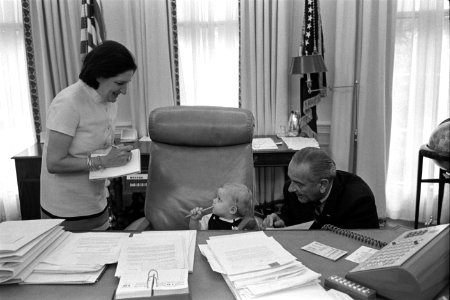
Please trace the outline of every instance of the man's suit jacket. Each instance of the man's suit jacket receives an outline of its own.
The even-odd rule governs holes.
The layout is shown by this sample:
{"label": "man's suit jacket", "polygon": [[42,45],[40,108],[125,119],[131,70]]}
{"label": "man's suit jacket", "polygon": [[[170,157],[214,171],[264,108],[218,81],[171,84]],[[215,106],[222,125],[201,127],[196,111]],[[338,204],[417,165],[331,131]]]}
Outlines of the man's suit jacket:
{"label": "man's suit jacket", "polygon": [[[379,228],[379,223],[374,196],[370,188],[359,176],[346,172],[337,170],[331,191],[326,201],[322,212],[315,222],[311,225],[310,229],[320,229],[323,225],[328,224],[334,225],[341,228],[351,229],[362,228]],[[284,220],[286,226],[289,226],[309,221],[314,220],[314,203],[301,204],[298,200],[296,194],[288,191],[290,180],[284,185],[284,193],[285,203],[281,211],[280,217]]]}

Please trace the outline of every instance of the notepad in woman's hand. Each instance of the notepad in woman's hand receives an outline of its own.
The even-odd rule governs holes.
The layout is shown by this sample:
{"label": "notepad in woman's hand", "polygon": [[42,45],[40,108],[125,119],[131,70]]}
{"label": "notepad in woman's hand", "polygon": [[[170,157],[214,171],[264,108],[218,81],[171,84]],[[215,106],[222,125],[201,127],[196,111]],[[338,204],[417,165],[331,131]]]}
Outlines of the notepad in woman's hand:
{"label": "notepad in woman's hand", "polygon": [[[126,164],[122,166],[118,167],[114,167],[106,168],[99,170],[89,172],[89,180],[97,180],[111,178],[119,177],[135,173],[141,173],[140,150],[138,149],[131,150],[132,156],[130,161]],[[92,157],[98,156],[98,154],[92,154]]]}

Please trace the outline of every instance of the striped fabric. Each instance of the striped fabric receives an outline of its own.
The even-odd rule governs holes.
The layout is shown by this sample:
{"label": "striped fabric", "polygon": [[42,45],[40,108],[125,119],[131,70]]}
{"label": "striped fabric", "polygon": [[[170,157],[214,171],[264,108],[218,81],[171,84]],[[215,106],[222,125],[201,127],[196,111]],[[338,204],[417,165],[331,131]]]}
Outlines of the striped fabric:
{"label": "striped fabric", "polygon": [[96,46],[105,40],[106,36],[105,28],[103,20],[102,13],[101,3],[97,0],[82,0],[81,7],[81,26],[80,49],[81,61],[83,61],[86,54],[92,50]]}

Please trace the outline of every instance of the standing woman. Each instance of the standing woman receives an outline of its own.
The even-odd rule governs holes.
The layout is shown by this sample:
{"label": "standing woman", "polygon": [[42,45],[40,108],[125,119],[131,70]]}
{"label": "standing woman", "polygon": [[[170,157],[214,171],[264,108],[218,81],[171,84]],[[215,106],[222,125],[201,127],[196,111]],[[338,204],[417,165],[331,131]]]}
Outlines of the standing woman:
{"label": "standing woman", "polygon": [[[49,108],[47,123],[47,132],[44,144],[42,161],[40,194],[41,218],[61,218],[66,220],[62,223],[66,230],[80,230],[105,229],[109,226],[106,193],[105,180],[90,181],[88,177],[91,170],[124,165],[131,157],[132,146],[118,148],[112,147],[114,140],[115,121],[117,112],[117,99],[120,94],[126,94],[128,84],[131,80],[137,68],[133,56],[126,47],[116,41],[106,41],[89,52],[86,56],[77,82],[66,88],[56,95]],[[106,156],[91,158],[91,152],[112,149]]]}

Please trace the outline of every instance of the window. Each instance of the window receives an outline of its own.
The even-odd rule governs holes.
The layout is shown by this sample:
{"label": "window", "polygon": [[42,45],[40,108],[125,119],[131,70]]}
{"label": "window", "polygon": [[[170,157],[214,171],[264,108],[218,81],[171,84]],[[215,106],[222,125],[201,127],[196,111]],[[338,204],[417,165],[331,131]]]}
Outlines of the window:
{"label": "window", "polygon": [[238,107],[239,99],[239,35],[238,12],[238,0],[177,0],[177,17],[179,52],[180,80],[180,101],[182,105],[209,105],[233,107]]}
{"label": "window", "polygon": [[[17,214],[17,186],[14,163],[11,157],[35,143],[34,127],[30,99],[27,74],[27,70],[24,41],[21,4],[21,0],[1,0],[0,5],[0,97],[0,136],[4,144],[0,149],[0,164],[1,168],[0,177],[0,221],[4,220],[11,213],[15,210]],[[15,219],[18,216],[11,216]]]}
{"label": "window", "polygon": [[[432,131],[441,122],[448,117],[449,107],[449,25],[449,2],[440,0],[421,1],[417,0],[398,0],[396,31],[392,107],[392,126],[387,184],[387,208],[388,216],[395,219],[413,219],[415,208],[415,194],[417,171],[417,159],[419,148],[422,144],[426,144]],[[428,189],[421,187],[424,192],[421,203],[421,217],[427,218],[435,212],[434,204],[438,202],[433,200],[437,194],[437,185],[429,184]],[[437,178],[437,168],[428,160],[424,160],[424,178]]]}

